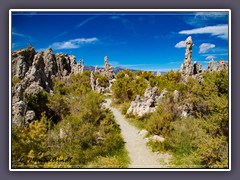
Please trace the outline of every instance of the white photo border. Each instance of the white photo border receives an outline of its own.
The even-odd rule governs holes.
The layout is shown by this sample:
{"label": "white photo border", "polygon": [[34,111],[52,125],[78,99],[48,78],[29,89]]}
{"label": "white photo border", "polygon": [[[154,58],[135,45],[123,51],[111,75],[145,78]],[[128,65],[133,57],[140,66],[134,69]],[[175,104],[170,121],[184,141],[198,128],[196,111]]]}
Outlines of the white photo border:
{"label": "white photo border", "polygon": [[[10,9],[9,12],[9,171],[231,171],[231,133],[232,135],[231,128],[231,9]],[[229,145],[228,152],[229,150],[228,165],[229,163],[228,169],[205,169],[183,168],[176,169],[174,168],[150,169],[138,168],[125,168],[113,169],[115,168],[98,169],[94,168],[90,169],[70,169],[72,168],[66,169],[44,169],[13,169],[11,165],[11,151],[12,153],[11,144],[11,139],[12,121],[11,123],[12,117],[12,92],[11,88],[12,70],[11,63],[12,65],[11,59],[12,55],[12,12],[51,12],[49,13],[56,12],[94,12],[98,13],[103,12],[108,12],[106,13],[115,12],[117,13],[122,12],[140,12],[144,13],[149,12],[214,12],[228,12],[228,62],[229,88],[228,86],[229,92],[229,122]]]}

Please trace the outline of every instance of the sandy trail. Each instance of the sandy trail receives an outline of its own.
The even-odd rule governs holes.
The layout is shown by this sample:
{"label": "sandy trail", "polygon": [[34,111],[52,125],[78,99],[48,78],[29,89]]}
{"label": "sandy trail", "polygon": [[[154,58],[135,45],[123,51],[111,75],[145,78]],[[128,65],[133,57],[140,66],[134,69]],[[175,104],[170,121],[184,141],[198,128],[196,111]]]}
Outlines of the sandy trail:
{"label": "sandy trail", "polygon": [[121,133],[124,139],[126,148],[129,153],[129,156],[131,160],[131,165],[130,163],[129,168],[164,168],[165,166],[160,164],[169,158],[167,154],[160,154],[154,153],[146,146],[147,140],[142,137],[139,133],[139,130],[138,130],[127,122],[124,117],[119,111],[118,109],[111,107],[110,106],[111,101],[110,99],[106,99],[107,102],[104,104],[106,108],[109,108],[113,113],[115,117],[117,122],[120,126],[121,130]]}

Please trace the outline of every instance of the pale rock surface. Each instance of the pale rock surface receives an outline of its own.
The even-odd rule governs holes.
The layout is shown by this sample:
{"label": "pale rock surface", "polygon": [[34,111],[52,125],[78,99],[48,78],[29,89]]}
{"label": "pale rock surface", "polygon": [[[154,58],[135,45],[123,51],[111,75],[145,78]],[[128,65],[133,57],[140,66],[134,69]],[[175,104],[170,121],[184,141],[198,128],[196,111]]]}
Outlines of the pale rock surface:
{"label": "pale rock surface", "polygon": [[[38,93],[41,89],[51,93],[53,96],[53,78],[58,77],[65,78],[72,74],[82,73],[84,68],[83,61],[79,63],[76,63],[76,58],[63,53],[53,54],[53,49],[49,48],[44,51],[40,52],[36,52],[30,44],[27,49],[22,49],[12,52],[12,76],[18,78],[20,82],[15,85],[12,89],[12,122],[18,125],[31,121],[35,112],[31,111],[26,113],[27,105],[23,100],[23,94],[29,95]],[[26,119],[26,122],[22,122]]]}
{"label": "pale rock surface", "polygon": [[26,112],[25,119],[25,123],[29,123],[33,121],[35,118],[35,112],[33,110],[29,110]]}
{"label": "pale rock surface", "polygon": [[183,81],[186,81],[187,77],[193,74],[192,59],[192,48],[193,44],[191,36],[189,36],[186,40],[186,49],[184,61],[182,65],[181,66],[180,72],[181,72],[183,77]]}
{"label": "pale rock surface", "polygon": [[[108,63],[108,58],[106,55],[104,58],[104,68],[102,69],[98,68],[98,66],[95,66],[94,74],[92,72],[91,75],[90,82],[92,89],[93,90],[97,91],[99,93],[112,92],[111,87],[114,81],[115,81],[114,77],[115,78],[114,68]],[[99,82],[99,81],[98,77],[95,82],[94,80],[94,75],[107,76],[106,77],[108,78],[108,82],[107,82],[105,87],[102,87]]]}
{"label": "pale rock surface", "polygon": [[154,135],[150,137],[149,140],[151,140],[155,142],[162,142],[166,139],[161,136],[157,135]]}
{"label": "pale rock surface", "polygon": [[145,91],[143,99],[142,97],[141,99],[139,95],[137,95],[134,101],[132,101],[130,106],[128,110],[127,109],[127,114],[132,114],[140,117],[147,113],[150,113],[155,111],[156,107],[162,100],[165,96],[167,92],[166,89],[162,90],[162,91],[158,97],[158,89],[157,87],[153,87],[151,88],[147,88]]}

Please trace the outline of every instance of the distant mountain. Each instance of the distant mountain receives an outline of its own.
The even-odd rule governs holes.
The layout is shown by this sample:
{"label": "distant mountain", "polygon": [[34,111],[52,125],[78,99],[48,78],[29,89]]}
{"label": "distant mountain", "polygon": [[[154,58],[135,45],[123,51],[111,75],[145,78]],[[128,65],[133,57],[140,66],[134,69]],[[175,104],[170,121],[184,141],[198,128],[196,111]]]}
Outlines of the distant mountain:
{"label": "distant mountain", "polygon": [[[114,68],[114,73],[116,74],[120,71],[127,69],[129,68],[127,68],[119,66],[115,67]],[[84,70],[94,71],[95,67],[93,66],[84,66]],[[130,71],[135,72],[139,70],[133,69],[129,69]],[[157,74],[157,71],[151,71],[155,74]],[[167,72],[161,72],[161,74],[165,74]],[[98,67],[101,68],[103,67]]]}
{"label": "distant mountain", "polygon": [[84,70],[93,71],[95,70],[95,67],[93,66],[84,66]]}
{"label": "distant mountain", "polygon": [[[119,66],[115,67],[114,66],[114,71],[116,75],[119,71],[122,71],[126,69],[128,69],[128,68],[123,67]],[[130,71],[134,72],[139,71],[134,69],[129,69]]]}

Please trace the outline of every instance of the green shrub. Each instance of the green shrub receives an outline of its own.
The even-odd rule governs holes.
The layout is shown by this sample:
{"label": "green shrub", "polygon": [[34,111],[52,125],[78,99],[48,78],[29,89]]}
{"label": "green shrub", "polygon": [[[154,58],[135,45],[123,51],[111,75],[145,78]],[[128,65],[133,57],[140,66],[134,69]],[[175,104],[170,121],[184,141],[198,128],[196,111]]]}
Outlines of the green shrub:
{"label": "green shrub", "polygon": [[120,109],[122,114],[125,115],[126,114],[129,107],[130,107],[130,103],[125,103],[121,105],[121,109]]}
{"label": "green shrub", "polygon": [[162,135],[163,133],[164,128],[166,128],[168,123],[169,124],[172,120],[173,118],[171,113],[166,107],[168,106],[159,105],[156,110],[156,111],[151,114],[149,120],[147,120],[146,128],[151,134]]}
{"label": "green shrub", "polygon": [[12,131],[12,164],[14,168],[40,168],[43,166],[44,162],[49,156],[47,148],[47,119],[45,115],[42,115],[42,117],[40,121],[36,121],[32,122],[25,127],[18,127],[14,125],[13,124]]}
{"label": "green shrub", "polygon": [[[161,152],[166,151],[173,153],[172,165],[175,167],[196,168],[228,168],[228,138],[229,134],[228,99],[228,76],[226,71],[222,71],[213,73],[205,72],[203,74],[204,80],[200,83],[191,77],[188,78],[188,82],[185,84],[178,82],[178,75],[172,72],[156,78],[153,82],[160,90],[166,87],[169,92],[163,102],[150,117],[146,121],[147,123],[145,128],[152,134],[157,134],[162,135],[165,139],[163,143],[151,142],[149,143],[153,149]],[[181,110],[177,107],[184,105],[186,102],[191,108],[189,118],[181,118]],[[174,102],[173,99],[172,93],[174,89],[178,89],[180,96],[178,102]]]}
{"label": "green shrub", "polygon": [[135,73],[132,72],[128,70],[123,70],[125,71],[120,71],[116,76],[116,82],[115,80],[112,86],[113,95],[112,96],[113,102],[119,104],[126,103],[130,102],[135,99],[136,96],[138,95],[142,96],[143,95],[145,90],[148,86],[148,82],[146,81],[145,77],[148,78],[148,75],[145,74],[145,75],[138,76],[139,72]]}
{"label": "green shrub", "polygon": [[20,81],[20,80],[17,76],[13,76],[12,79],[12,86],[15,87],[17,83],[18,84]]}
{"label": "green shrub", "polygon": [[[43,118],[48,119],[46,124],[41,121],[36,121],[28,126],[22,127],[13,127],[13,167],[34,168],[81,168],[88,167],[91,162],[96,164],[96,158],[101,166],[105,168],[104,162],[108,163],[106,167],[127,167],[129,160],[125,150],[123,138],[121,137],[119,125],[115,121],[114,117],[110,110],[102,108],[102,104],[104,100],[102,95],[92,91],[89,82],[90,72],[85,72],[82,74],[72,75],[67,81],[56,79],[54,82],[54,95],[50,96],[46,91],[40,91],[36,94],[28,95],[24,93],[24,100],[27,104],[29,109],[34,110],[37,116]],[[41,160],[36,163],[28,163],[33,158]],[[51,162],[52,158],[60,161],[58,162]],[[64,160],[69,158],[71,160],[64,163]],[[41,115],[42,112],[46,112],[46,116]]]}
{"label": "green shrub", "polygon": [[33,110],[35,112],[36,116],[37,119],[41,119],[42,116],[41,116],[43,112],[46,112],[46,115],[49,116],[50,114],[50,113],[49,109],[47,105],[49,102],[49,93],[44,90],[40,90],[39,92],[35,94],[31,94],[29,95],[26,93],[24,93],[24,101],[25,101],[27,105],[27,109],[29,110]]}
{"label": "green shrub", "polygon": [[208,168],[228,168],[228,144],[227,139],[223,136],[214,138],[209,137],[203,140],[203,142],[199,144],[198,148],[194,155],[199,158],[202,165]]}

